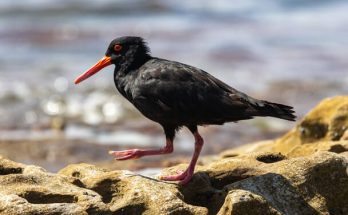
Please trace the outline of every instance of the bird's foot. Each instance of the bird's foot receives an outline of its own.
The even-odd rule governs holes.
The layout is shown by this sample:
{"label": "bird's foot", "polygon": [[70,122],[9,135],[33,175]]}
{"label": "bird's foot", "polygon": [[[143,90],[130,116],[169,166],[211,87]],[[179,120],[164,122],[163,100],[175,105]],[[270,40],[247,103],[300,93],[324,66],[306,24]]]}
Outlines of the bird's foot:
{"label": "bird's foot", "polygon": [[161,181],[162,180],[169,181],[179,181],[179,184],[184,185],[188,183],[192,177],[193,176],[193,172],[187,170],[185,171],[179,171],[178,174],[174,175],[166,176],[160,176]]}
{"label": "bird's foot", "polygon": [[115,156],[115,159],[118,160],[122,160],[137,159],[143,156],[143,155],[139,149],[128,149],[130,150],[116,151],[109,151],[109,154]]}

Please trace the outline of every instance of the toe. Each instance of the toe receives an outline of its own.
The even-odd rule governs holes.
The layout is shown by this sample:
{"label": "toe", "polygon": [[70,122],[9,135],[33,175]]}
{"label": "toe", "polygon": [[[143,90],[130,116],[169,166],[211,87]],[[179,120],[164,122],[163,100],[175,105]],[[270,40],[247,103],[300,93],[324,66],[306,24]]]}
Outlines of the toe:
{"label": "toe", "polygon": [[118,160],[122,160],[135,159],[140,157],[139,152],[138,154],[139,150],[137,149],[130,149],[132,150],[116,151],[109,151],[109,154],[115,156],[115,159]]}
{"label": "toe", "polygon": [[139,158],[135,156],[131,154],[132,155],[120,156],[115,158],[115,160],[121,161],[122,160],[127,160]]}
{"label": "toe", "polygon": [[185,172],[180,171],[180,173],[176,175],[164,176],[160,176],[161,181],[162,180],[169,181],[178,181],[182,180],[186,177],[187,173]]}
{"label": "toe", "polygon": [[191,180],[192,176],[193,175],[187,175],[184,179],[179,182],[180,185],[185,185]]}

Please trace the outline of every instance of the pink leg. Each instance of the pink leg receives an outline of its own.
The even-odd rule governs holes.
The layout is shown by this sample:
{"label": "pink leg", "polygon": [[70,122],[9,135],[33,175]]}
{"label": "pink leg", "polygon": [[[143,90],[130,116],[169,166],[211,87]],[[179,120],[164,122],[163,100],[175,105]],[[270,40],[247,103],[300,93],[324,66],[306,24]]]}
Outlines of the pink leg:
{"label": "pink leg", "polygon": [[193,156],[189,165],[187,169],[183,172],[176,175],[166,176],[161,176],[160,179],[168,181],[180,181],[179,183],[183,185],[189,182],[193,175],[195,167],[197,161],[204,142],[202,137],[200,135],[197,130],[194,132],[195,142],[195,148]]}
{"label": "pink leg", "polygon": [[155,155],[168,154],[173,152],[173,142],[171,139],[167,138],[166,141],[166,145],[164,148],[160,149],[143,150],[141,149],[134,149],[119,151],[109,151],[109,154],[115,156],[116,158],[114,159],[118,160],[122,160],[135,159],[145,156]]}

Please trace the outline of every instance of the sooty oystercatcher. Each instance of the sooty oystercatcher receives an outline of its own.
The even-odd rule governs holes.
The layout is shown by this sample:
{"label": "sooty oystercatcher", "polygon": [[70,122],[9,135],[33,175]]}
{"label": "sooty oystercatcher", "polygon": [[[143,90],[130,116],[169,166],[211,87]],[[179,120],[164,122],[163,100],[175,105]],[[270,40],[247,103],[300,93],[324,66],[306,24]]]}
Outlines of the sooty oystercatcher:
{"label": "sooty oystercatcher", "polygon": [[235,122],[252,118],[256,116],[269,116],[294,121],[295,119],[293,108],[286,105],[255,99],[233,88],[202,70],[188,65],[151,56],[149,48],[142,38],[128,36],[114,39],[108,47],[104,57],[96,64],[75,80],[76,85],[110,64],[115,64],[114,81],[118,91],[146,117],[158,123],[163,127],[166,138],[166,144],[164,148],[147,150],[139,149],[133,149],[121,151],[110,151],[110,154],[115,156],[117,160],[137,159],[143,156],[167,154],[173,152],[173,141],[176,131],[181,127],[185,126],[191,131],[195,139],[195,148],[191,162],[186,170],[175,175],[161,177],[162,180],[173,181],[178,181],[182,184],[186,184],[192,177],[197,160],[203,145],[203,140],[197,129],[197,125],[207,125],[211,124],[220,125],[226,122]]}

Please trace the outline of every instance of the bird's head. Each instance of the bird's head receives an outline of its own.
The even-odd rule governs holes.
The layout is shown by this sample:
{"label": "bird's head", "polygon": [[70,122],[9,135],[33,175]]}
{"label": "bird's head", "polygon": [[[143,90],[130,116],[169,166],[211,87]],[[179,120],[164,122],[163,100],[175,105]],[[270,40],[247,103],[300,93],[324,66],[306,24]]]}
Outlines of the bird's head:
{"label": "bird's head", "polygon": [[125,36],[127,37],[120,37],[113,40],[109,45],[105,54],[105,56],[101,59],[93,66],[74,80],[75,84],[77,84],[88,78],[101,70],[107,66],[113,64],[116,66],[116,70],[128,70],[134,67],[140,66],[150,57],[149,53],[149,49],[146,44],[144,40],[140,37]]}

